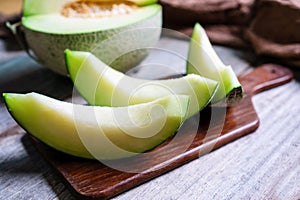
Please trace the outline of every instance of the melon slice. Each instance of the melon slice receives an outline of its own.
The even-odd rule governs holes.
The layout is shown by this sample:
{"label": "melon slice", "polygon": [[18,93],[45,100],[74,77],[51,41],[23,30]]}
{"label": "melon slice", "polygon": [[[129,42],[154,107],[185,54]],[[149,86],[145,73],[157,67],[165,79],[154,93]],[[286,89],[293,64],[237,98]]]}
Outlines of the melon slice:
{"label": "melon slice", "polygon": [[77,50],[93,52],[98,57],[106,63],[121,71],[125,71],[137,65],[147,54],[146,48],[153,47],[160,37],[162,20],[161,13],[161,6],[152,0],[134,0],[130,1],[100,0],[24,0],[22,24],[25,29],[25,36],[28,44],[35,54],[39,61],[58,73],[66,75],[63,51],[68,48]]}
{"label": "melon slice", "polygon": [[87,158],[105,159],[106,160],[122,158],[132,156],[144,152],[153,148],[172,136],[181,125],[185,118],[189,102],[189,96],[170,96],[158,99],[152,102],[126,107],[97,107],[74,104],[57,100],[40,94],[34,93],[23,94],[5,93],[4,97],[7,107],[10,113],[19,124],[29,133],[48,145],[60,151],[76,156]]}
{"label": "melon slice", "polygon": [[90,105],[113,106],[125,106],[152,101],[158,98],[172,94],[181,95],[189,95],[191,99],[188,115],[190,117],[198,112],[208,105],[215,93],[218,86],[218,82],[193,74],[178,78],[165,80],[147,80],[130,77],[108,66],[92,54],[88,52],[84,52],[67,50],[65,52],[67,68],[71,79],[79,92],[87,101]]}
{"label": "melon slice", "polygon": [[[218,81],[220,84],[218,89],[212,101],[214,103],[218,102],[223,105],[231,105],[241,100],[243,96],[243,91],[242,86],[239,81],[236,75],[231,66],[224,64],[218,56],[213,48],[205,31],[197,22],[194,29],[190,43],[187,66],[187,73],[190,74],[192,73],[201,75],[208,78]],[[222,103],[221,100],[225,100]]]}

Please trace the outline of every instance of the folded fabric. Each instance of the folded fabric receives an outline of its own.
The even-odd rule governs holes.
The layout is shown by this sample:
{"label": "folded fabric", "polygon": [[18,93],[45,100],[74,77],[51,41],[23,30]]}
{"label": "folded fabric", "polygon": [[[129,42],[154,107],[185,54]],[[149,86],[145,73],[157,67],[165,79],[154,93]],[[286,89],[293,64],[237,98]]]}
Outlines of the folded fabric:
{"label": "folded fabric", "polygon": [[275,57],[288,64],[293,65],[300,67],[300,0],[258,0],[255,11],[255,15],[245,33],[246,38],[250,41],[256,53],[260,55],[266,55],[270,56]]}
{"label": "folded fabric", "polygon": [[194,22],[200,22],[205,28],[210,39],[213,43],[242,48],[251,48],[259,55],[264,55],[276,58],[278,62],[282,62],[294,66],[300,67],[300,0],[213,0],[209,1],[201,0],[159,0],[164,8],[164,27],[178,30],[187,34],[191,34]]}
{"label": "folded fabric", "polygon": [[197,22],[208,24],[244,24],[248,22],[250,18],[251,9],[253,5],[254,0],[197,0],[159,0],[159,3],[163,5],[164,9],[164,22],[167,24],[172,24],[186,26],[190,26]]}

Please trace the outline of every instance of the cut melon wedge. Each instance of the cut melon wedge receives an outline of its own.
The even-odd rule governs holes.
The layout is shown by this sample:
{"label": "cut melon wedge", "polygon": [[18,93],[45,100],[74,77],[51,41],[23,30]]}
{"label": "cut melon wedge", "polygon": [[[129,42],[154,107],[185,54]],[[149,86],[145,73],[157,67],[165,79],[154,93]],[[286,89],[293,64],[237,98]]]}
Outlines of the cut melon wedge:
{"label": "cut melon wedge", "polygon": [[191,99],[188,115],[189,118],[204,108],[211,100],[218,86],[218,82],[193,74],[192,74],[179,78],[164,80],[147,80],[130,77],[106,65],[92,54],[88,52],[85,52],[66,50],[65,53],[67,68],[71,79],[79,92],[87,101],[90,105],[113,106],[125,106],[152,101],[158,98],[172,94],[181,95],[189,95]]}
{"label": "cut melon wedge", "polygon": [[104,62],[117,69],[124,72],[135,66],[144,59],[147,54],[147,49],[153,47],[159,39],[161,33],[162,19],[162,7],[153,0],[85,0],[24,0],[22,23],[24,29],[26,41],[34,53],[37,60],[54,71],[67,76],[64,60],[64,49],[69,49],[92,52]]}
{"label": "cut melon wedge", "polygon": [[7,107],[10,113],[19,124],[29,133],[48,145],[60,151],[76,156],[87,158],[105,159],[106,160],[122,158],[132,156],[144,152],[153,148],[172,136],[184,121],[187,112],[189,101],[189,96],[170,96],[158,99],[154,101],[142,104],[125,107],[97,107],[71,104],[67,102],[59,101],[49,97],[35,93],[22,94],[6,93],[4,97]]}
{"label": "cut melon wedge", "polygon": [[225,65],[218,56],[213,48],[205,31],[197,22],[194,29],[190,43],[187,66],[187,73],[189,74],[193,73],[218,81],[220,84],[218,89],[212,101],[214,103],[224,100],[227,105],[230,105],[234,103],[238,102],[242,99],[243,95],[243,91],[242,86],[239,81],[236,75],[231,66]]}

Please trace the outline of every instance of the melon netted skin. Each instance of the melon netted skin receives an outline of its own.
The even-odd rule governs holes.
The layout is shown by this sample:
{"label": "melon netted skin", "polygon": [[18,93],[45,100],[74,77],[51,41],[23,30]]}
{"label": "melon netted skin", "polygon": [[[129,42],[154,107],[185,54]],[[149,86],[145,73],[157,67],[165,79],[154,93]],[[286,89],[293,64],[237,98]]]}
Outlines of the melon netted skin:
{"label": "melon netted skin", "polygon": [[64,57],[64,50],[67,49],[85,51],[91,52],[105,63],[120,71],[125,72],[139,64],[147,55],[150,48],[154,47],[160,37],[162,22],[162,11],[158,11],[155,15],[141,21],[125,26],[119,28],[87,33],[65,34],[54,34],[35,31],[28,28],[24,27],[25,37],[30,49],[34,52],[39,62],[56,72],[63,75],[67,75]]}

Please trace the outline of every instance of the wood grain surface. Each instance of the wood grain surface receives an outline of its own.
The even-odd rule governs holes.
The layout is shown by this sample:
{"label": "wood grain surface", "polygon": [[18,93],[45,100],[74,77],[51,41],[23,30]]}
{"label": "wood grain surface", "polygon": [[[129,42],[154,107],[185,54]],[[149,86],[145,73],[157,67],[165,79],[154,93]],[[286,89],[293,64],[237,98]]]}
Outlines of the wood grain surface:
{"label": "wood grain surface", "polygon": [[[300,196],[300,137],[299,133],[300,125],[299,115],[300,111],[300,70],[292,68],[296,79],[289,83],[256,95],[253,99],[254,106],[260,119],[260,126],[256,131],[192,161],[117,196],[113,199],[228,199],[287,199],[298,200]],[[3,103],[0,103],[0,199],[76,199],[61,177],[43,159],[32,144],[28,136],[10,117]],[[72,90],[69,80],[56,75],[32,61],[20,51],[15,48],[15,44],[0,40],[0,91],[11,91],[26,92],[34,90],[54,97],[62,99],[70,95]],[[218,46],[214,47],[225,63],[232,65],[237,74],[241,74],[253,70],[255,66],[266,61],[254,56],[251,52],[235,50]],[[177,73],[184,73],[184,62],[169,57],[161,53],[154,53],[147,58],[148,60],[159,59],[171,67]],[[158,47],[173,49],[184,54],[188,48],[188,41],[169,38],[162,38]],[[159,68],[155,70],[145,67],[139,67],[131,72],[132,76],[141,77],[150,76],[154,78],[161,76],[163,69]],[[8,74],[17,77],[17,81],[13,79],[5,80]],[[28,65],[29,70],[21,67]],[[5,71],[2,66],[6,66]]]}

